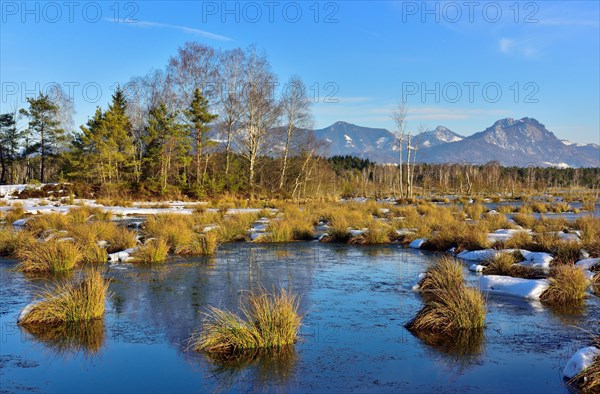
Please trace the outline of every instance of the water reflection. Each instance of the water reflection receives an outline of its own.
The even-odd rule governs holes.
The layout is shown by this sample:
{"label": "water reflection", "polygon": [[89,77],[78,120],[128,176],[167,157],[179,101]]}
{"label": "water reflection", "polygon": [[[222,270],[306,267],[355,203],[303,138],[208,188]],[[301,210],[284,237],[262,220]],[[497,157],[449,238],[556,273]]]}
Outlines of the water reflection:
{"label": "water reflection", "polygon": [[445,371],[455,376],[462,375],[467,371],[480,364],[484,348],[484,329],[478,329],[476,330],[462,330],[452,335],[439,335],[423,333],[412,333],[432,350],[436,352],[430,357],[436,359]]}
{"label": "water reflection", "polygon": [[82,352],[86,357],[90,357],[99,353],[105,341],[105,328],[103,319],[97,319],[92,321],[82,322],[72,322],[48,326],[44,325],[32,325],[20,326],[23,332],[33,337],[35,341],[42,344],[53,351],[62,356],[69,355],[73,355]]}
{"label": "water reflection", "polygon": [[216,391],[227,391],[239,384],[244,383],[246,387],[251,387],[253,391],[270,391],[273,387],[284,386],[289,379],[293,374],[295,366],[298,360],[298,356],[293,346],[288,346],[274,349],[248,351],[231,356],[206,355],[207,360],[212,364],[210,371],[218,386]]}

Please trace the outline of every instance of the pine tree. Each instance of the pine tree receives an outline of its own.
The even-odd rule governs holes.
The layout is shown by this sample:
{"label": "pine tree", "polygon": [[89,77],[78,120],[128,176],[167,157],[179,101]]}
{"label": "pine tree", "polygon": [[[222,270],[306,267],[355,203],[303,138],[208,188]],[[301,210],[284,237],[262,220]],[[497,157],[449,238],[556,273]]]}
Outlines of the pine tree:
{"label": "pine tree", "polygon": [[31,148],[39,151],[41,159],[40,172],[40,182],[44,183],[46,171],[46,159],[56,153],[58,149],[58,145],[64,140],[64,130],[60,128],[59,113],[59,107],[51,101],[48,95],[40,93],[37,98],[27,98],[29,109],[21,109],[19,112],[29,118],[29,126],[28,130],[29,136],[29,141],[35,141]]}
{"label": "pine tree", "polygon": [[102,125],[103,131],[106,133],[101,148],[101,156],[108,158],[108,165],[110,170],[108,174],[109,182],[119,182],[126,179],[135,167],[135,147],[132,134],[132,125],[129,118],[126,113],[127,103],[124,92],[120,87],[118,87],[112,97],[112,101],[103,116]]}
{"label": "pine tree", "polygon": [[17,130],[16,125],[15,115],[11,113],[0,114],[0,163],[1,167],[0,172],[0,183],[14,183],[14,163],[18,157],[19,153],[20,141],[22,137],[22,132]]}
{"label": "pine tree", "polygon": [[[170,113],[163,102],[159,106],[151,110],[145,137],[146,150],[143,161],[144,166],[145,178],[150,184],[155,186],[161,194],[165,193],[170,182],[173,178],[181,184],[185,182],[185,169],[189,163],[188,157],[189,145],[184,125],[177,121],[177,114]],[[184,179],[180,179],[182,175]]]}
{"label": "pine tree", "polygon": [[[210,129],[209,124],[218,116],[208,112],[208,101],[202,94],[201,90],[199,88],[194,91],[194,95],[189,108],[185,113],[186,117],[193,127],[193,136],[196,160],[196,183],[199,184],[201,177],[201,167],[203,152],[206,143],[205,140],[205,136]],[[202,178],[202,183],[205,181]]]}

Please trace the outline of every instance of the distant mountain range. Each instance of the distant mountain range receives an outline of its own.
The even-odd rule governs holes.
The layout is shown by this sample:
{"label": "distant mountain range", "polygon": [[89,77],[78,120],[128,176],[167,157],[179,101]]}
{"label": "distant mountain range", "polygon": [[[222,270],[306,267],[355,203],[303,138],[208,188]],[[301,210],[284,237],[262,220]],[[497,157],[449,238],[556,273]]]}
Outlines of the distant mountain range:
{"label": "distant mountain range", "polygon": [[[577,144],[559,139],[541,123],[534,119],[526,117],[518,120],[507,118],[499,120],[485,130],[469,136],[463,136],[442,126],[435,129],[411,136],[411,145],[417,148],[417,162],[438,163],[460,163],[467,162],[479,164],[496,161],[505,166],[531,166],[584,167],[600,167],[600,146],[596,144]],[[326,128],[314,130],[315,138],[326,143],[328,156],[341,155],[351,155],[382,163],[397,163],[399,154],[397,141],[393,133],[385,129],[364,127],[340,121]],[[403,145],[404,157],[406,157],[406,140]]]}

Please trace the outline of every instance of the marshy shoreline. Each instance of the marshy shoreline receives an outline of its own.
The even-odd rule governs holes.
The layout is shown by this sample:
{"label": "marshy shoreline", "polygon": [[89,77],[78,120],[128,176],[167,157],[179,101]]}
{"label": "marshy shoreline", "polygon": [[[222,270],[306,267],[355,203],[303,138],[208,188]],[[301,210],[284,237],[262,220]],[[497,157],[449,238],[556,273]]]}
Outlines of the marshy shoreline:
{"label": "marshy shoreline", "polygon": [[[547,377],[537,385],[522,386],[523,391],[584,386],[581,375],[567,384],[567,378],[547,378],[560,374],[572,355],[593,342],[600,306],[596,292],[600,269],[599,220],[596,204],[559,201],[447,201],[439,198],[401,202],[364,200],[295,204],[278,200],[241,206],[181,203],[135,204],[129,208],[102,206],[92,201],[76,201],[80,205],[60,204],[54,213],[38,200],[9,201],[3,206],[0,245],[3,288],[10,294],[0,315],[4,324],[15,325],[17,316],[29,302],[40,300],[40,289],[55,283],[82,283],[91,269],[102,274],[107,287],[106,311],[86,322],[15,328],[24,337],[20,346],[11,344],[2,355],[4,374],[14,382],[18,381],[17,355],[32,344],[59,355],[102,364],[92,375],[112,366],[98,359],[113,346],[122,347],[115,334],[151,347],[155,336],[155,351],[175,352],[174,357],[202,366],[200,376],[212,376],[201,391],[217,389],[234,390],[250,383],[256,389],[300,391],[299,370],[311,369],[309,392],[323,390],[328,368],[341,376],[339,382],[354,383],[357,390],[415,388],[408,391],[432,391],[435,385],[426,383],[423,375],[388,377],[390,365],[407,361],[424,352],[421,368],[434,368],[436,358],[453,360],[462,366],[451,387],[466,391],[475,381],[492,391],[480,374],[465,373],[500,362],[507,373],[521,375],[516,366],[536,358],[536,374]],[[237,352],[235,357],[216,357],[204,346],[192,346],[190,340],[202,337],[210,307],[239,316],[244,295],[261,290],[276,293],[284,288],[300,301],[294,309],[303,319],[296,336],[263,349],[259,339],[254,350]],[[452,330],[452,340],[441,341],[428,328],[418,333],[406,327],[424,306],[431,307],[433,299],[441,299],[442,286],[429,294],[414,288],[442,256],[455,262],[464,280],[465,291],[483,296],[485,313],[470,333]],[[386,359],[387,368],[366,368],[357,380],[350,377],[359,359],[346,368],[339,357],[345,356]],[[548,343],[551,337],[555,342],[549,351],[556,359],[542,362],[534,348]],[[398,360],[385,349],[385,344],[397,343]],[[350,332],[363,338],[364,343],[351,345]],[[502,346],[510,346],[516,344],[513,357]],[[134,356],[122,349],[118,359]],[[523,284],[533,284],[532,290],[523,291]],[[162,210],[145,215],[144,209]],[[371,374],[382,379],[365,380]],[[523,358],[511,365],[511,358]],[[341,346],[340,355],[331,354]],[[258,321],[247,314],[250,323]],[[190,391],[189,385],[179,391]]]}

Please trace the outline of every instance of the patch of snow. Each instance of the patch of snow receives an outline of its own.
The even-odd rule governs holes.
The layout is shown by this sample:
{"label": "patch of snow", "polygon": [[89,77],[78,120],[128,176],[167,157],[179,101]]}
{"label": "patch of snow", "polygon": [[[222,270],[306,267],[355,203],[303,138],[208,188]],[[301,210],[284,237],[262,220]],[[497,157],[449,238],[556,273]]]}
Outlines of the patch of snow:
{"label": "patch of snow", "polygon": [[426,241],[427,243],[427,238],[421,238],[413,240],[409,245],[409,248],[418,249],[420,249]]}
{"label": "patch of snow", "polygon": [[417,278],[416,280],[411,287],[412,290],[414,291],[418,291],[420,288],[419,284],[422,279],[425,278],[426,274],[427,273],[420,273]]}
{"label": "patch of snow", "polygon": [[484,272],[483,271],[485,267],[486,266],[476,264],[472,264],[469,268],[470,271],[478,273]]}
{"label": "patch of snow", "polygon": [[457,254],[456,257],[464,260],[475,261],[483,261],[488,260],[494,257],[501,252],[497,250],[493,249],[485,249],[481,250],[475,250],[473,251],[465,250]]}
{"label": "patch of snow", "polygon": [[593,346],[583,348],[576,352],[567,362],[563,370],[563,374],[566,378],[570,379],[592,365],[593,361],[596,356],[600,356],[600,349]]}
{"label": "patch of snow", "polygon": [[108,254],[108,261],[111,263],[124,262],[128,261],[132,259],[131,255],[134,253],[137,248],[131,248],[118,252]]}
{"label": "patch of snow", "polygon": [[595,266],[599,264],[600,264],[600,258],[588,258],[577,261],[575,265],[583,269],[590,270]]}
{"label": "patch of snow", "polygon": [[39,303],[39,301],[32,301],[32,302],[25,306],[20,313],[17,320],[17,323],[21,322],[31,311],[34,307],[35,305]]}
{"label": "patch of snow", "polygon": [[546,270],[550,270],[550,262],[555,258],[551,254],[543,252],[532,252],[524,250],[519,250],[525,261],[520,264],[533,267],[540,268]]}
{"label": "patch of snow", "polygon": [[480,290],[491,294],[498,295],[509,296],[528,299],[539,299],[540,295],[548,288],[549,284],[548,280],[544,279],[527,279],[515,278],[507,276],[491,275],[484,275],[479,280],[479,286]]}
{"label": "patch of snow", "polygon": [[347,232],[349,233],[351,237],[355,237],[363,235],[365,233],[366,229],[351,229]]}

